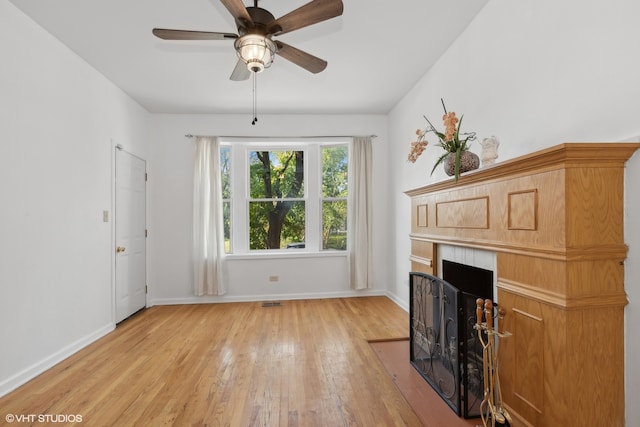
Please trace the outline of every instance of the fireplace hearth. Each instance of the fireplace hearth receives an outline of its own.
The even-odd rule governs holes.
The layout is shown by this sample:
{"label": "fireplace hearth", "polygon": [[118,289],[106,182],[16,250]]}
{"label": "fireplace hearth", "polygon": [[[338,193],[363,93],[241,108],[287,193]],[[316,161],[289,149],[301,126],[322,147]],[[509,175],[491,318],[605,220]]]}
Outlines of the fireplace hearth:
{"label": "fireplace hearth", "polygon": [[480,404],[483,398],[483,376],[482,347],[478,339],[477,332],[473,327],[476,321],[475,312],[477,298],[492,298],[493,272],[447,261],[448,265],[442,269],[447,272],[450,280],[457,281],[455,286],[447,281],[425,273],[410,273],[410,363],[457,414],[466,418],[480,417]]}

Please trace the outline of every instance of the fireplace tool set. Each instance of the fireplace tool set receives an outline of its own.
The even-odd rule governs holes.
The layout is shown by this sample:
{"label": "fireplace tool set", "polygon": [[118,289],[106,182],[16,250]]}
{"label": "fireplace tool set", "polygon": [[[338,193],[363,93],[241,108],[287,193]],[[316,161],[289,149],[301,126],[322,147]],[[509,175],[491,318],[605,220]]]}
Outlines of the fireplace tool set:
{"label": "fireplace tool set", "polygon": [[[484,383],[484,398],[480,406],[481,417],[484,427],[490,427],[509,426],[511,421],[511,417],[507,410],[502,407],[502,398],[499,379],[497,357],[499,348],[498,343],[499,339],[509,336],[511,334],[502,332],[502,320],[504,316],[504,309],[497,310],[498,328],[494,328],[494,311],[496,307],[491,300],[478,298],[476,301],[477,306],[476,311],[477,323],[473,326],[478,332],[478,336],[483,349]],[[483,322],[483,312],[485,321]]]}

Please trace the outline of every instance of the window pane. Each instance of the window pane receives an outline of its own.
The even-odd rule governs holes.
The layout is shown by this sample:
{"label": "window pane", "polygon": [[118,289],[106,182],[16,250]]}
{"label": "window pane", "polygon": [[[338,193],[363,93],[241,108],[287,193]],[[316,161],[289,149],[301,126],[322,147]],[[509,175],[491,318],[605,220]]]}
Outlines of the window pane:
{"label": "window pane", "polygon": [[347,197],[347,182],[348,160],[348,150],[346,146],[340,146],[336,147],[327,147],[322,149],[322,197]]}
{"label": "window pane", "polygon": [[253,151],[249,153],[250,175],[250,198],[255,200],[249,202],[249,246],[251,250],[262,249],[282,249],[293,243],[299,246],[304,243],[305,219],[305,203],[299,199],[304,197],[304,151]]}
{"label": "window pane", "polygon": [[225,253],[231,253],[232,250],[231,245],[231,195],[231,146],[221,146],[220,149],[221,182],[223,203],[223,217],[224,239],[224,243]]}
{"label": "window pane", "polygon": [[304,151],[253,151],[249,153],[250,173],[250,197],[254,199],[267,199],[300,198],[304,195]]}
{"label": "window pane", "polygon": [[229,199],[231,196],[230,186],[231,166],[231,148],[228,146],[222,146],[220,149],[221,158],[220,156],[221,173],[222,193],[222,199]]}
{"label": "window pane", "polygon": [[249,235],[250,250],[269,249],[283,249],[289,247],[303,247],[305,240],[305,201],[283,201],[249,202],[249,216],[250,226]]}
{"label": "window pane", "polygon": [[336,201],[324,201],[322,207],[322,250],[346,250],[347,242],[347,202],[344,200]]}
{"label": "window pane", "polygon": [[231,202],[227,200],[223,200],[223,217],[224,239],[224,243],[225,253],[231,253],[232,248],[231,245]]}

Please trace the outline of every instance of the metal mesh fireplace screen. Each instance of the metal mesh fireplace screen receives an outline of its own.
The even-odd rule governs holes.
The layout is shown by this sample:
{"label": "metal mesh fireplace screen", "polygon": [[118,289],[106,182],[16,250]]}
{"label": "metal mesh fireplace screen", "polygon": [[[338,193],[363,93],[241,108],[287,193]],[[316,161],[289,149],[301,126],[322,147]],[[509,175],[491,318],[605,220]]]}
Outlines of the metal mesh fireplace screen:
{"label": "metal mesh fireplace screen", "polygon": [[456,287],[437,277],[421,273],[410,273],[410,317],[411,321],[410,336],[410,362],[423,377],[457,414],[469,418],[480,416],[480,404],[483,398],[482,357],[482,348],[478,340],[477,333],[473,328],[475,321],[476,296],[461,291]]}

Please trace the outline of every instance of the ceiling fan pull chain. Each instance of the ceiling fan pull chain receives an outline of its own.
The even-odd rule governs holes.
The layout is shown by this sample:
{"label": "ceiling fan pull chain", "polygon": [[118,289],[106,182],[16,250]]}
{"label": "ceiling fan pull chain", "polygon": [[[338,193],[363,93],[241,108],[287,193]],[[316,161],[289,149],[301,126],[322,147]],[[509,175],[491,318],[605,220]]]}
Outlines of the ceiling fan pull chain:
{"label": "ceiling fan pull chain", "polygon": [[253,76],[253,113],[254,119],[253,117],[252,125],[255,125],[258,120],[257,115],[257,74],[256,72],[252,72]]}

